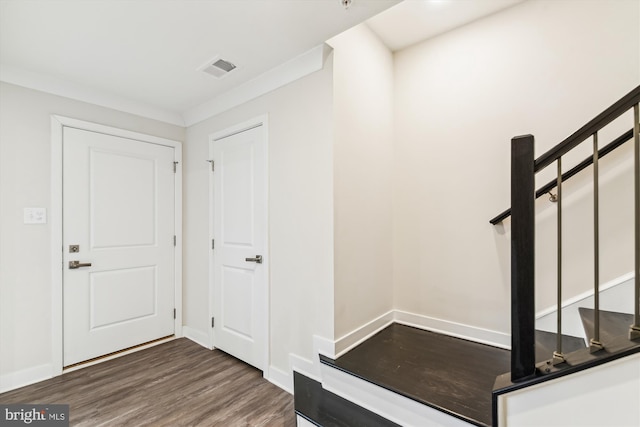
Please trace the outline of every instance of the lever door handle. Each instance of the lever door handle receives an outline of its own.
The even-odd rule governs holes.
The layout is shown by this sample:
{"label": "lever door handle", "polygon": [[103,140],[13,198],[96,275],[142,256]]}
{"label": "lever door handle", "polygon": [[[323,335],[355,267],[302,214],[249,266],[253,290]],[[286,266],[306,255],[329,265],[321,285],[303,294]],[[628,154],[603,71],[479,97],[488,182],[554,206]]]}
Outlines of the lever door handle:
{"label": "lever door handle", "polygon": [[90,263],[81,263],[78,261],[69,261],[69,269],[76,269],[82,267],[89,267],[93,265]]}
{"label": "lever door handle", "polygon": [[262,256],[257,254],[255,258],[245,258],[245,261],[250,262],[254,262],[258,264],[262,264]]}

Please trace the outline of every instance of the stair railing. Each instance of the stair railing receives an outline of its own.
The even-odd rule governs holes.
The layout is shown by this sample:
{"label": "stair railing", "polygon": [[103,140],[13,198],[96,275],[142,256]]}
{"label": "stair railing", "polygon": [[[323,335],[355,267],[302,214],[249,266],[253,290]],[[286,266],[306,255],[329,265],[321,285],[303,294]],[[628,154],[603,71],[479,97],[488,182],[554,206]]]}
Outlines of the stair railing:
{"label": "stair railing", "polygon": [[[553,364],[565,363],[562,345],[562,183],[593,163],[594,197],[594,336],[590,338],[590,351],[596,352],[605,348],[600,340],[599,308],[599,159],[633,138],[634,143],[634,239],[635,243],[634,256],[635,271],[634,286],[634,319],[629,331],[629,340],[640,340],[640,86],[638,86],[577,131],[534,161],[534,139],[532,135],[516,136],[511,141],[511,208],[489,221],[495,225],[511,215],[512,219],[511,258],[511,381],[516,382],[526,380],[536,375],[535,356],[535,296],[534,292],[535,240],[535,199],[557,187],[557,194],[552,196],[552,201],[557,202],[557,347],[553,354]],[[598,132],[607,125],[633,108],[633,128],[601,149],[598,148]],[[562,157],[589,138],[593,141],[593,155],[566,172],[562,174]],[[535,191],[535,174],[555,162],[557,166],[557,178]]]}

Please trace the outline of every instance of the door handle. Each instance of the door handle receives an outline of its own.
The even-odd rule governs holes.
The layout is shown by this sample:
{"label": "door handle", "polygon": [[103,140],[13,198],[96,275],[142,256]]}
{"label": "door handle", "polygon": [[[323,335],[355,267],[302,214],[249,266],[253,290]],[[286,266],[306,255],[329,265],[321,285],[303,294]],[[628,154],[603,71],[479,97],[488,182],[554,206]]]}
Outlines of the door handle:
{"label": "door handle", "polygon": [[90,263],[81,263],[78,261],[69,261],[69,269],[76,269],[82,267],[89,267],[93,265]]}
{"label": "door handle", "polygon": [[245,258],[245,261],[250,262],[254,262],[258,264],[262,264],[262,256],[257,254],[255,258]]}

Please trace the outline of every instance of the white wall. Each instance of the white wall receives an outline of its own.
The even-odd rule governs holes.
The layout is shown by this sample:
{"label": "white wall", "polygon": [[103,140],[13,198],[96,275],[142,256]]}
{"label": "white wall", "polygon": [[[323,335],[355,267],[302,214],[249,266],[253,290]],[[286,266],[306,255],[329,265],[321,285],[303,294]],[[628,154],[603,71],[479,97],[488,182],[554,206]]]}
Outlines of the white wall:
{"label": "white wall", "polygon": [[[446,320],[502,332],[509,332],[510,259],[509,220],[497,228],[489,224],[488,220],[509,206],[510,140],[513,136],[530,133],[536,136],[536,155],[540,154],[559,142],[637,85],[640,80],[640,4],[635,0],[605,1],[540,1],[532,0],[406,49],[395,54],[395,132],[394,276],[396,308]],[[551,305],[555,272],[555,254],[551,248],[538,250],[538,277],[539,309]],[[607,259],[617,259],[603,267],[602,282],[631,271],[631,263],[606,241]],[[618,221],[612,220],[606,227],[625,249],[631,234],[626,216]],[[585,261],[568,261],[588,277],[588,243],[581,241],[567,243],[587,257]],[[589,213],[581,212],[567,220],[590,234]],[[611,190],[606,197],[614,198],[615,210],[626,203],[626,196]],[[581,276],[571,291],[577,294],[592,284]],[[552,238],[550,225],[543,225],[538,243]],[[590,183],[574,179],[574,195]],[[623,161],[616,154],[609,162],[616,165]],[[579,198],[583,202],[592,196],[585,192]],[[613,175],[626,173],[623,167],[615,170]],[[541,211],[545,208],[544,199],[538,205]]]}
{"label": "white wall", "polygon": [[334,48],[334,174],[333,179],[334,193],[335,335],[338,339],[389,311],[393,308],[392,200],[393,121],[393,55],[367,26],[361,24],[328,41]]}
{"label": "white wall", "polygon": [[[364,25],[331,40],[336,52],[322,70],[187,129],[184,150],[184,325],[198,337],[209,336],[208,289],[208,135],[265,113],[269,114],[270,222],[271,292],[270,365],[287,373],[290,353],[312,360],[315,335],[333,341],[392,309],[502,332],[509,331],[509,224],[495,228],[487,220],[509,205],[509,139],[517,134],[534,133],[539,154],[561,140],[637,84],[640,79],[640,6],[636,0],[600,1],[530,1],[392,55]],[[185,140],[183,128],[3,83],[0,91],[0,376],[45,368],[50,364],[50,226],[23,226],[22,207],[50,206],[50,114],[57,114],[177,140]],[[621,216],[609,212],[608,232],[616,238],[605,242],[607,265],[603,267],[603,281],[630,271],[630,259],[608,244],[615,240],[621,248],[630,245],[626,197],[613,190],[605,192]],[[605,183],[621,181],[628,193],[628,165],[621,154],[614,154],[604,166]],[[573,180],[573,207],[588,205],[588,180],[577,178]],[[540,252],[539,282],[555,275],[553,250]],[[551,239],[551,209],[539,202],[541,239]],[[585,228],[590,216],[579,211],[569,223]],[[574,292],[583,292],[585,278],[573,275]],[[571,244],[588,257],[588,244],[574,240]],[[540,308],[551,305],[543,290]]]}
{"label": "white wall", "polygon": [[573,426],[603,426],[630,427],[640,425],[640,354],[635,354],[618,360],[564,377],[500,396],[498,403],[498,424],[505,427],[546,426],[568,427]]}
{"label": "white wall", "polygon": [[[618,312],[632,314],[634,311],[634,298],[630,297],[634,294],[634,274],[631,273],[618,278],[613,281],[602,285],[599,300],[599,305],[601,310]],[[583,338],[587,344],[592,337],[586,336],[586,332],[579,311],[581,307],[593,308],[594,304],[593,290],[590,291],[576,297],[572,300],[566,300],[562,307],[562,333],[564,334]],[[557,328],[557,306],[552,306],[546,310],[536,314],[536,329],[544,331],[555,332]]]}
{"label": "white wall", "polygon": [[269,137],[269,200],[270,314],[270,364],[284,373],[289,372],[289,354],[293,353],[306,359],[313,359],[313,334],[333,340],[333,234],[332,141],[332,66],[330,57],[322,70],[242,105],[188,128],[187,141],[183,148],[185,166],[184,187],[184,303],[187,308],[184,321],[187,329],[206,336],[210,328],[208,308],[208,264],[210,251],[209,230],[208,179],[210,171],[208,148],[209,135],[263,114],[268,114]]}
{"label": "white wall", "polygon": [[45,207],[48,213],[51,205],[50,175],[51,171],[51,140],[50,115],[55,114],[176,140],[184,140],[184,128],[97,106],[0,82],[0,380],[41,377],[51,375],[51,324],[52,320],[50,239],[51,235],[51,224],[39,225],[23,225],[23,207]]}

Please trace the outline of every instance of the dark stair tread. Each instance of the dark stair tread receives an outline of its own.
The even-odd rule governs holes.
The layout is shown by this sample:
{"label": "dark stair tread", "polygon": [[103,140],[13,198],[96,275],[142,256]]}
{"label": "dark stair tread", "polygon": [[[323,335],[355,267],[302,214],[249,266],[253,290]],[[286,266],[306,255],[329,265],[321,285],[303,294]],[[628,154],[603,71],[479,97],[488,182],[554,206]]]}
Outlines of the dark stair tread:
{"label": "dark stair tread", "polygon": [[[611,341],[617,337],[628,335],[629,329],[633,322],[633,315],[625,313],[615,312],[600,310],[600,341],[604,344]],[[594,338],[594,316],[595,310],[590,308],[580,307],[579,312],[582,320],[583,326],[589,339]]]}
{"label": "dark stair tread", "polygon": [[457,338],[398,324],[392,324],[336,360],[320,356],[322,362],[362,379],[476,425],[487,426],[492,424],[491,396],[495,378],[510,369],[510,351]]}
{"label": "dark stair tread", "polygon": [[320,383],[294,371],[294,400],[296,413],[317,425],[324,427],[399,427],[398,425],[378,415],[324,389]]}
{"label": "dark stair tread", "polygon": [[[557,350],[556,340],[557,334],[554,332],[535,330],[535,341],[536,345],[535,349],[536,357],[536,364],[550,359],[553,357],[553,353]],[[567,335],[562,335],[562,352],[565,354],[582,349],[586,348],[585,342],[583,338]]]}

